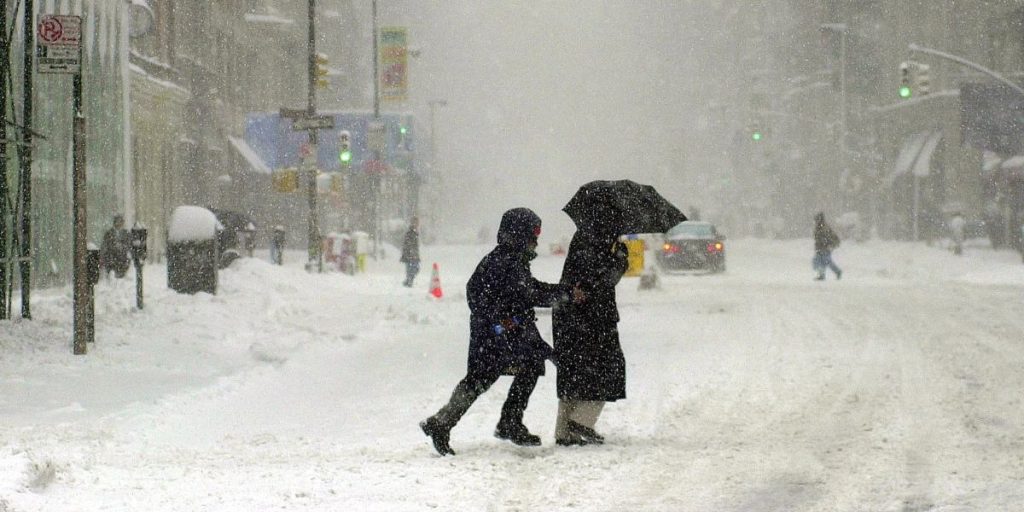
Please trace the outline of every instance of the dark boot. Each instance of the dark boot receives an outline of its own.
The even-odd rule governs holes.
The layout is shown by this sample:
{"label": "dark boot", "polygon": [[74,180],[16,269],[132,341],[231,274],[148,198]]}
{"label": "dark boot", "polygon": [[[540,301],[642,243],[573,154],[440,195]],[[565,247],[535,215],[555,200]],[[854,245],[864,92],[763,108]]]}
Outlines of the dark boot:
{"label": "dark boot", "polygon": [[485,391],[497,380],[498,376],[487,376],[481,377],[468,374],[454,389],[448,403],[438,411],[435,415],[420,423],[420,427],[426,435],[432,439],[435,449],[442,455],[456,455],[449,445],[449,435],[451,430],[480,395]]}
{"label": "dark boot", "polygon": [[529,432],[527,428],[522,424],[508,425],[499,423],[495,431],[495,437],[509,441],[520,446],[541,446],[541,439],[537,436]]}
{"label": "dark boot", "polygon": [[582,439],[587,444],[604,444],[604,437],[591,428],[585,426],[571,420],[568,421],[567,428],[570,433]]}
{"label": "dark boot", "polygon": [[425,434],[432,439],[433,445],[436,451],[442,456],[455,454],[449,444],[450,427],[443,425],[433,417],[431,417],[419,423],[420,427]]}

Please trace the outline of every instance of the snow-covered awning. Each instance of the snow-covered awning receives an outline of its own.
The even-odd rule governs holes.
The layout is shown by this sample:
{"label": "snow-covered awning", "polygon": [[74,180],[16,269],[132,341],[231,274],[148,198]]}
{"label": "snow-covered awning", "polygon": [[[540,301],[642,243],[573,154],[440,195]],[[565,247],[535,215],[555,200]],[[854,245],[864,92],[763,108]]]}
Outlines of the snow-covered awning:
{"label": "snow-covered awning", "polygon": [[885,180],[885,185],[890,186],[901,175],[911,172],[916,176],[926,176],[930,174],[930,163],[931,157],[942,137],[942,131],[925,131],[914,134],[905,141],[902,147],[891,172]]}
{"label": "snow-covered awning", "polygon": [[247,142],[236,137],[228,136],[229,143],[235,150],[249,165],[253,171],[263,174],[271,174],[271,169]]}
{"label": "snow-covered awning", "polygon": [[982,158],[982,170],[987,173],[998,169],[1002,161],[998,154],[992,151],[983,151]]}
{"label": "snow-covered awning", "polygon": [[914,176],[923,177],[930,175],[931,163],[931,158],[943,135],[941,131],[936,131],[930,135],[922,147],[921,151],[915,163],[912,171]]}
{"label": "snow-covered awning", "polygon": [[1024,168],[1024,156],[1018,155],[1001,162],[1003,163],[999,166],[1003,169],[1015,169]]}
{"label": "snow-covered awning", "polygon": [[295,24],[294,20],[274,15],[266,14],[267,15],[250,13],[245,15],[244,18],[247,22],[252,23],[268,24],[284,26],[291,26]]}

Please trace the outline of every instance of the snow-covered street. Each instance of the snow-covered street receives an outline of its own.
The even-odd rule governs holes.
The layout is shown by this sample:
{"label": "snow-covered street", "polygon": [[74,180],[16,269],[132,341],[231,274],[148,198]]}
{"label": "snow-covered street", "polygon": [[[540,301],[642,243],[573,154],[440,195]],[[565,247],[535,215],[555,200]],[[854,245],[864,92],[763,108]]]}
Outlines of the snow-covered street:
{"label": "snow-covered street", "polygon": [[[677,511],[951,511],[1024,509],[1024,371],[1024,268],[1017,253],[971,247],[959,258],[939,247],[880,241],[846,244],[834,255],[845,273],[842,281],[813,282],[810,241],[729,240],[727,273],[663,275],[659,290],[639,291],[635,277],[618,286],[629,399],[608,406],[596,428],[609,439],[605,446],[555,447],[553,439],[556,404],[553,366],[534,392],[525,424],[545,441],[541,448],[518,448],[491,435],[510,379],[503,379],[477,402],[451,435],[456,457],[439,458],[416,424],[439,407],[465,370],[469,315],[463,286],[487,246],[425,246],[424,262],[439,262],[445,296],[440,302],[427,296],[428,264],[412,290],[401,287],[402,268],[392,257],[359,276],[306,274],[295,256],[285,268],[243,259],[222,274],[219,295],[179,296],[165,288],[164,266],[147,267],[147,309],[135,312],[133,282],[101,282],[97,292],[97,342],[87,357],[70,355],[70,294],[38,293],[35,322],[13,322],[0,333],[0,511],[168,511],[347,510],[360,511],[484,510]],[[535,276],[557,281],[563,259],[544,255],[534,263]],[[550,342],[550,315],[541,311],[541,329]]]}

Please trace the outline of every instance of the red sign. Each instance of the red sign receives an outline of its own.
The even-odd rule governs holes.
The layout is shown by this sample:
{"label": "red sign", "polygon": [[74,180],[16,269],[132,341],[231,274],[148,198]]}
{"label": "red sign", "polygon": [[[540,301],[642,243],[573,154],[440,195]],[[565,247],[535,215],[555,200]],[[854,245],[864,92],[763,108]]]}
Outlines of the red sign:
{"label": "red sign", "polygon": [[45,15],[40,18],[38,26],[38,36],[43,44],[50,45],[65,45],[76,46],[80,43],[81,33],[81,18],[77,16]]}
{"label": "red sign", "polygon": [[364,164],[363,169],[367,174],[375,174],[382,175],[388,172],[390,168],[385,162],[378,160],[369,160]]}

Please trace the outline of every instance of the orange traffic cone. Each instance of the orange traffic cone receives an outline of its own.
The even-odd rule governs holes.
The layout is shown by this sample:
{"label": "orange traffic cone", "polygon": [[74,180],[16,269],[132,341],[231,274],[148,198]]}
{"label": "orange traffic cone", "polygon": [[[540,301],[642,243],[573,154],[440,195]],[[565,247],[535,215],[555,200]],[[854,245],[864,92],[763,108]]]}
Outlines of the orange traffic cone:
{"label": "orange traffic cone", "polygon": [[439,267],[436,261],[433,265],[430,287],[429,293],[436,298],[440,299],[443,295],[442,287],[441,286],[439,276]]}

